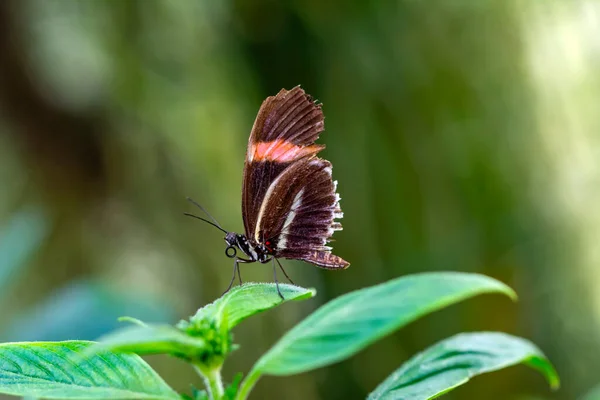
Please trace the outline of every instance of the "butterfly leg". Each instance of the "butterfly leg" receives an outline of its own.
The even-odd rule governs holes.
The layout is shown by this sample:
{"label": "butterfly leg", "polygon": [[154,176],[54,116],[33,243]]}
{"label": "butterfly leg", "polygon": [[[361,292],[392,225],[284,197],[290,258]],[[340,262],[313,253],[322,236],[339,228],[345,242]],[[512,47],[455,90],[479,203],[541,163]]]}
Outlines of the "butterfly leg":
{"label": "butterfly leg", "polygon": [[233,272],[232,277],[227,289],[225,291],[221,296],[222,296],[228,292],[231,288],[235,279],[236,275],[236,271],[237,271],[239,275],[239,271],[238,260],[236,259],[235,258],[234,263]]}
{"label": "butterfly leg", "polygon": [[276,284],[277,291],[282,300],[284,300],[285,299],[281,292],[279,287],[279,283],[277,278],[275,262],[275,258],[273,256],[272,260],[274,280]]}
{"label": "butterfly leg", "polygon": [[295,285],[295,284],[287,274],[285,270],[283,268],[281,264],[278,259],[274,258],[275,260],[278,264],[281,270],[284,274],[285,276],[291,284]]}
{"label": "butterfly leg", "polygon": [[237,273],[238,278],[240,286],[243,284],[240,271],[239,264],[242,263],[247,263],[252,262],[251,260],[247,260],[242,258],[236,258],[234,262],[232,277],[227,289],[226,290],[222,295],[226,294],[231,288],[235,279]]}
{"label": "butterfly leg", "polygon": [[239,260],[235,260],[238,261],[238,263],[236,263],[237,275],[238,275],[239,285],[242,286],[243,282],[241,276],[240,269],[239,265]]}

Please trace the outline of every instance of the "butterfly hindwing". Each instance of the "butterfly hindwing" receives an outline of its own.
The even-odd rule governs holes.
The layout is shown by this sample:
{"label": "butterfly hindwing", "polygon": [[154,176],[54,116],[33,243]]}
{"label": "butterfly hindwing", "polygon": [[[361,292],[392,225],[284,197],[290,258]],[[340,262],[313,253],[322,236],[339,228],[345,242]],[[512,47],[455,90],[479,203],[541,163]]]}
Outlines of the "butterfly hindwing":
{"label": "butterfly hindwing", "polygon": [[324,118],[320,104],[316,104],[299,86],[291,90],[282,89],[276,96],[268,97],[261,106],[250,135],[244,171],[242,198],[242,211],[246,235],[250,238],[254,233],[260,208],[268,189],[278,176],[291,165],[300,160],[315,156],[325,146],[313,144],[323,130]]}
{"label": "butterfly hindwing", "polygon": [[265,243],[267,247],[273,251],[275,257],[298,259],[306,261],[322,267],[331,269],[346,268],[349,264],[339,257],[331,254],[331,248],[326,245],[335,230],[342,230],[341,224],[333,220],[342,217],[339,201],[339,196],[336,192],[336,183],[332,179],[330,162],[316,157],[302,159],[291,165],[280,174],[268,189],[259,211],[256,228],[251,237],[258,243]]}

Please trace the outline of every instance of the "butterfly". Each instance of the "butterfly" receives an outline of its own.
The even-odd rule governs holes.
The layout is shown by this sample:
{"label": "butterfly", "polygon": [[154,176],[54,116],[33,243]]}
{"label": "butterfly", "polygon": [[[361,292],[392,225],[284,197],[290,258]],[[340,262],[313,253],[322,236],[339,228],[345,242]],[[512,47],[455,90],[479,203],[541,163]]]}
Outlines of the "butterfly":
{"label": "butterfly", "polygon": [[[200,219],[216,227],[225,233],[226,255],[234,259],[233,276],[226,292],[230,290],[237,274],[241,286],[240,264],[257,262],[262,263],[272,262],[274,276],[279,296],[283,299],[277,279],[275,261],[291,283],[278,258],[302,260],[320,267],[334,270],[347,268],[350,263],[331,253],[332,247],[326,246],[334,232],[342,229],[341,222],[334,221],[343,217],[336,181],[332,181],[332,166],[330,162],[316,156],[326,146],[314,143],[324,129],[324,117],[321,105],[298,86],[290,90],[282,89],[277,95],[268,97],[261,105],[250,134],[243,174],[242,211],[245,235],[227,231],[201,206],[191,199],[187,198],[208,215],[212,221],[187,213],[186,215]],[[245,257],[237,256],[238,249]]]}

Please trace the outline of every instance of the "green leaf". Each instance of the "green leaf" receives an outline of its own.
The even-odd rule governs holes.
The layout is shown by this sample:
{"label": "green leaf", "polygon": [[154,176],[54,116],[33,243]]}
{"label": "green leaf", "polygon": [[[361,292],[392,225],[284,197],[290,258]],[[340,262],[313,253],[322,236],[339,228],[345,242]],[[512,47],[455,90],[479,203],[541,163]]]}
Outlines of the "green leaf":
{"label": "green leaf", "polygon": [[39,398],[83,399],[180,399],[179,395],[168,386],[142,359],[135,355],[119,354],[104,352],[87,357],[83,354],[94,342],[78,341],[67,341],[65,342],[25,342],[0,344],[0,393]]}
{"label": "green leaf", "polygon": [[515,293],[503,283],[482,275],[451,272],[417,274],[400,278],[375,286],[349,293],[328,303],[309,316],[280,339],[255,365],[252,374],[290,375],[318,368],[347,358],[391,332],[425,315],[470,297],[484,293],[499,292],[515,298]]}
{"label": "green leaf", "polygon": [[127,316],[121,316],[123,317],[119,317],[118,320],[120,322],[128,322],[135,325],[146,327],[148,326],[148,324],[141,320],[133,317]]}
{"label": "green leaf", "polygon": [[241,381],[242,381],[243,375],[242,373],[237,373],[234,377],[232,381],[225,389],[223,400],[233,400],[235,399],[238,392]]}
{"label": "green leaf", "polygon": [[546,377],[552,388],[559,388],[559,379],[555,370],[540,350],[532,343],[524,339],[497,332],[483,332],[460,334],[439,342],[408,361],[392,374],[369,395],[368,400],[433,399],[465,383],[475,376],[484,373],[494,371],[522,363],[540,371]]}
{"label": "green leaf", "polygon": [[579,400],[600,400],[600,386],[596,386],[579,398]]}
{"label": "green leaf", "polygon": [[191,336],[170,325],[151,325],[147,324],[130,326],[117,330],[100,338],[98,344],[89,349],[90,352],[105,350],[136,353],[140,355],[157,354],[169,354],[177,356],[191,357],[198,354],[205,352],[207,348],[206,341],[201,338]]}
{"label": "green leaf", "polygon": [[[278,284],[284,299],[280,298],[274,283],[246,283],[240,286],[237,286],[212,303],[202,308],[191,318],[190,323],[192,325],[197,321],[203,321],[209,319],[214,319],[219,327],[226,330],[230,330],[243,320],[255,314],[271,309],[288,301],[308,299],[314,297],[316,290],[304,288],[298,286],[287,284]],[[181,327],[185,329],[186,325]]]}
{"label": "green leaf", "polygon": [[11,290],[6,290],[6,286],[10,285],[13,281],[17,280],[19,275],[23,273],[28,264],[27,261],[35,252],[43,242],[50,228],[50,222],[43,209],[36,207],[20,211],[13,215],[6,225],[0,226],[0,299]]}

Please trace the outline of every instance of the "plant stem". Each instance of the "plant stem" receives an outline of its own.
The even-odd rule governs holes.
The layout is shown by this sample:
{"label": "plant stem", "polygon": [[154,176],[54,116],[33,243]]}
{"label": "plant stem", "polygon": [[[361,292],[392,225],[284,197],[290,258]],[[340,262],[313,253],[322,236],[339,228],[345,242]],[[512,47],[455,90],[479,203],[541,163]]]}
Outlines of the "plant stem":
{"label": "plant stem", "polygon": [[207,369],[202,366],[196,364],[194,366],[197,372],[201,375],[204,380],[204,383],[209,395],[209,398],[213,400],[221,400],[224,394],[224,389],[222,380],[220,367],[211,369]]}
{"label": "plant stem", "polygon": [[248,375],[243,381],[240,386],[236,396],[235,400],[246,400],[251,391],[261,375],[260,371],[256,370],[257,369],[252,369]]}

